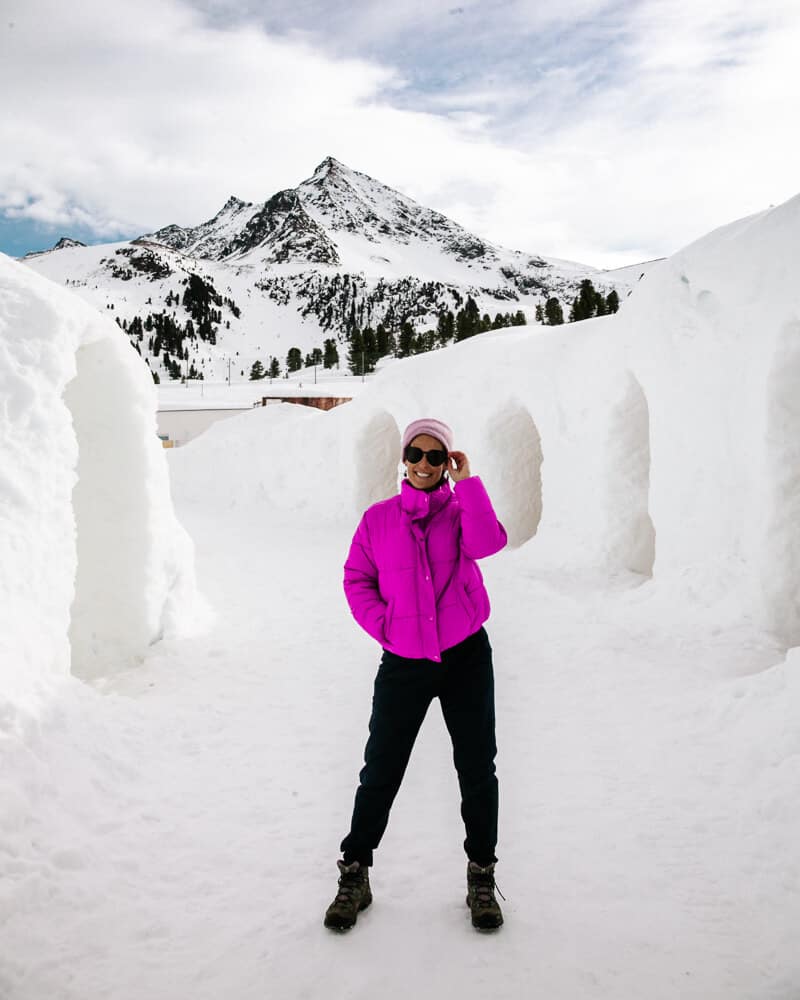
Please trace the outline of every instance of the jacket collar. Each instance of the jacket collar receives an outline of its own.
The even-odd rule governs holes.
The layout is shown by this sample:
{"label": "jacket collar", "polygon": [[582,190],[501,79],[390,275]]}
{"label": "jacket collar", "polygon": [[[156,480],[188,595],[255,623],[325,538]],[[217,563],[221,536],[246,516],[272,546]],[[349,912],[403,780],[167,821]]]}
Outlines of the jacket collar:
{"label": "jacket collar", "polygon": [[450,500],[452,496],[451,488],[448,480],[443,480],[436,489],[429,491],[419,490],[412,486],[407,480],[403,480],[401,487],[401,505],[403,510],[414,520],[438,513]]}

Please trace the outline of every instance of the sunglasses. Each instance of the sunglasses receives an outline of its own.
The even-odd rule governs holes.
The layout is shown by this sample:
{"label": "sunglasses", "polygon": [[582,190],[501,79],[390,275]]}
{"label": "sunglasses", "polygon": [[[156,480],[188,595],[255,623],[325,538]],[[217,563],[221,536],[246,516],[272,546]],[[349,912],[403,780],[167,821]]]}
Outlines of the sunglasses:
{"label": "sunglasses", "polygon": [[444,464],[447,460],[448,456],[448,452],[444,450],[436,449],[425,451],[415,446],[406,446],[404,454],[404,459],[414,464],[420,462],[424,456],[432,467],[438,467]]}

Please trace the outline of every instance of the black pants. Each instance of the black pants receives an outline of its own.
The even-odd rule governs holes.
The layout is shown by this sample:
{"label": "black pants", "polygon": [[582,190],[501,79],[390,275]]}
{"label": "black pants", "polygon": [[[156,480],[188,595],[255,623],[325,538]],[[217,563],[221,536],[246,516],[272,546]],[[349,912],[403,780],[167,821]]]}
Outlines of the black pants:
{"label": "black pants", "polygon": [[498,787],[494,762],[496,754],[492,651],[484,628],[442,654],[442,663],[426,659],[406,659],[385,650],[376,676],[369,731],[350,830],[340,847],[345,861],[370,865],[386,827],[392,804],[400,786],[416,738],[431,701],[438,696],[453,746],[454,760],[461,792],[461,814],[466,828],[465,850],[469,859],[484,866],[494,862],[497,837]]}

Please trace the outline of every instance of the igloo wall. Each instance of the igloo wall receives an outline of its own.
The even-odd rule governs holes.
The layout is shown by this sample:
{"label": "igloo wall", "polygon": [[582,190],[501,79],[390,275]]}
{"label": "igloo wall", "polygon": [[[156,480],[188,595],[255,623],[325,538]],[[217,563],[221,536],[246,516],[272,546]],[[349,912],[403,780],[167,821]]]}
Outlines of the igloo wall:
{"label": "igloo wall", "polygon": [[800,459],[798,405],[800,386],[800,287],[788,264],[800,254],[800,200],[798,196],[785,204],[715,231],[650,271],[618,317],[627,362],[646,395],[650,427],[650,509],[657,537],[653,580],[664,590],[677,590],[699,606],[716,606],[721,621],[734,622],[746,619],[773,632],[787,646],[800,642],[800,597],[797,586],[800,562],[797,528],[800,505]]}
{"label": "igloo wall", "polygon": [[0,694],[9,720],[23,705],[35,705],[73,669],[82,676],[98,676],[132,664],[164,630],[181,631],[197,611],[191,543],[173,513],[165,458],[155,432],[155,394],[149,372],[114,324],[73,295],[0,254],[0,546]]}

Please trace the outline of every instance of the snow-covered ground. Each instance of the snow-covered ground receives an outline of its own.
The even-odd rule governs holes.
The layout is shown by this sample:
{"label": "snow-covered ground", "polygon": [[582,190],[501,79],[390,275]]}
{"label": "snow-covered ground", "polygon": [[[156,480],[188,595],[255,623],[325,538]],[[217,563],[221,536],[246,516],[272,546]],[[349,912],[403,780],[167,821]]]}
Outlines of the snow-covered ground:
{"label": "snow-covered ground", "polygon": [[[800,921],[800,534],[800,292],[789,267],[800,251],[800,199],[719,230],[654,268],[618,315],[550,331],[505,331],[387,366],[353,402],[328,412],[279,404],[231,417],[169,456],[159,451],[143,403],[146,372],[99,394],[91,346],[108,338],[93,316],[31,274],[0,297],[6,404],[0,411],[0,583],[4,690],[0,702],[0,993],[3,1000],[339,998],[548,997],[552,1000],[789,1000],[800,995],[796,929]],[[509,530],[511,547],[483,564],[494,609],[488,628],[495,652],[501,805],[498,877],[507,922],[498,934],[478,935],[468,924],[457,786],[444,724],[432,708],[371,873],[375,903],[347,936],[325,932],[321,917],[335,890],[337,846],[348,827],[379,650],[352,622],[341,591],[341,566],[360,510],[397,486],[399,430],[408,419],[434,413],[450,422]],[[160,532],[173,522],[161,462],[168,461],[174,512],[194,542],[197,580],[208,604],[201,632],[165,627],[133,666],[107,654],[105,676],[88,685],[68,676],[66,623],[76,563],[79,598],[102,591],[104,561],[127,584],[140,571],[135,550],[156,539],[158,606],[171,601],[176,622],[192,590],[164,577],[171,551]],[[109,466],[110,493],[101,489],[110,413],[142,449],[133,474],[120,463]],[[116,512],[127,561],[95,526]],[[68,494],[76,460],[96,488]],[[53,330],[58,353],[49,355],[39,327]],[[94,590],[80,586],[81,563],[90,563]],[[49,481],[58,489],[44,502],[37,491]]]}
{"label": "snow-covered ground", "polygon": [[800,915],[797,851],[800,665],[748,628],[713,635],[701,629],[676,630],[639,608],[630,591],[599,592],[569,577],[539,579],[510,551],[485,564],[495,611],[489,626],[496,659],[501,810],[498,880],[505,895],[506,926],[495,937],[481,937],[469,927],[456,782],[442,717],[432,707],[373,871],[374,904],[348,937],[332,936],[320,922],[335,889],[337,844],[346,831],[367,723],[377,648],[355,629],[340,593],[341,566],[350,531],[301,517],[268,518],[257,498],[205,504],[198,492],[198,466],[219,455],[234,419],[171,457],[179,515],[196,542],[199,580],[217,615],[212,629],[200,639],[160,643],[141,667],[106,683],[100,695],[74,684],[8,761],[26,783],[32,803],[5,800],[2,815],[0,994],[9,1000],[194,999],[283,997],[402,998],[549,996],[555,1000],[661,998],[740,999],[795,996],[800,974],[794,936]]}

